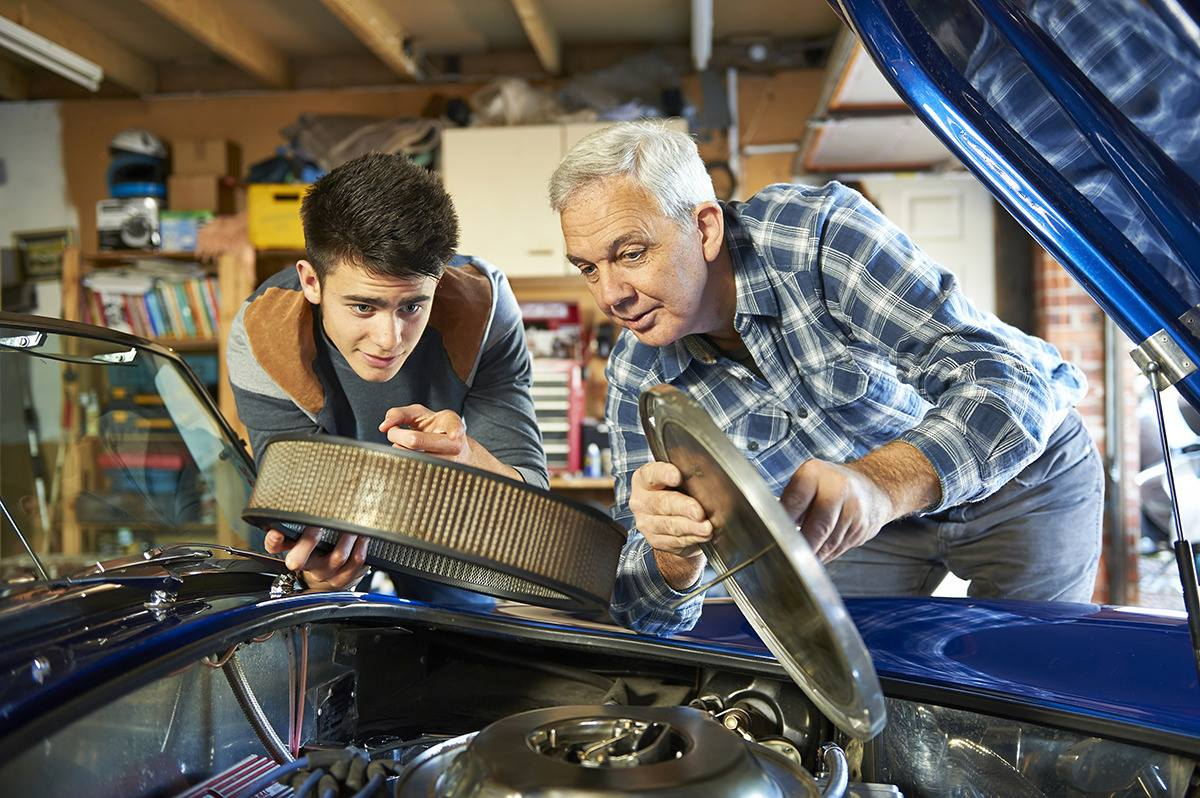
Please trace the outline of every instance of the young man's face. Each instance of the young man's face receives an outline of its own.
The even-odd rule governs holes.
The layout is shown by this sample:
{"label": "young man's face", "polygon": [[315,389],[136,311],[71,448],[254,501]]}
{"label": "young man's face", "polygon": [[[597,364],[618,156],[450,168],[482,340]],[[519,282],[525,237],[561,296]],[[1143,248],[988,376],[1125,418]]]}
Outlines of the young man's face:
{"label": "young man's face", "polygon": [[324,331],[358,376],[367,381],[384,382],[396,375],[418,343],[427,325],[437,282],[433,277],[405,279],[375,275],[355,266],[340,265],[327,272],[322,285],[313,266],[308,261],[300,261],[297,266],[305,296],[311,303],[320,305]]}
{"label": "young man's face", "polygon": [[709,332],[722,326],[723,303],[717,292],[722,289],[711,278],[709,264],[721,249],[720,210],[714,203],[701,206],[695,225],[685,230],[678,222],[662,213],[653,197],[628,178],[610,178],[579,189],[560,216],[568,258],[586,279],[589,290],[601,310],[618,325],[630,330],[642,343],[661,348],[689,334]]}

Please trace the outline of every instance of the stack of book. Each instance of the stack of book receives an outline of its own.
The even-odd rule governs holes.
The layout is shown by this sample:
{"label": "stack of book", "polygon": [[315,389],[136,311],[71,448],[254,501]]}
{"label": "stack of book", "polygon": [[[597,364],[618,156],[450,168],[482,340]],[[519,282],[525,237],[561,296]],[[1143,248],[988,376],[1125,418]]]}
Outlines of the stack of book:
{"label": "stack of book", "polygon": [[149,338],[212,339],[218,336],[220,298],[218,278],[207,274],[198,266],[174,262],[140,261],[135,266],[93,271],[84,277],[83,318],[86,322]]}

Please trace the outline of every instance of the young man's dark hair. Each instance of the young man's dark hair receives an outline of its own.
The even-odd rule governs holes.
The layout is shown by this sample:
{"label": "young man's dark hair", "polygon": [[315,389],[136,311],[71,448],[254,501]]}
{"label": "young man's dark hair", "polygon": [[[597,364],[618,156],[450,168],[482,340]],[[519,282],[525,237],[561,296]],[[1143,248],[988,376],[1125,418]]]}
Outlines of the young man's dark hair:
{"label": "young man's dark hair", "polygon": [[458,246],[458,220],[451,199],[435,176],[402,155],[372,153],[339,166],[317,181],[302,200],[301,215],[308,259],[321,279],[340,263],[357,266],[372,274],[403,279],[424,276],[438,278]]}

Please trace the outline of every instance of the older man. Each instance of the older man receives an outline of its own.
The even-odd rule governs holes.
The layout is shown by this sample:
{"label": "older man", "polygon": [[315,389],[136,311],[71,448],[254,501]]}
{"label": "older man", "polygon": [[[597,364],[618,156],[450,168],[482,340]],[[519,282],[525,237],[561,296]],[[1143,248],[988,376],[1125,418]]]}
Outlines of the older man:
{"label": "older man", "polygon": [[699,600],[671,608],[700,578],[706,561],[699,547],[715,533],[698,502],[680,492],[681,474],[671,464],[653,462],[640,428],[636,399],[644,389],[663,382],[681,388],[701,404],[754,464],[782,501],[844,595],[928,594],[949,571],[969,581],[973,596],[1086,601],[1093,591],[1100,540],[1103,477],[1098,455],[1073,406],[1085,393],[1085,378],[1052,347],[974,308],[951,275],[934,263],[858,194],[835,182],[821,187],[773,184],[744,203],[719,204],[693,141],[654,122],[616,124],[580,141],[557,168],[550,185],[551,204],[560,215],[568,254],[602,311],[624,330],[609,359],[607,414],[612,440],[617,520],[631,528],[618,573],[612,609],[617,620],[641,631],[667,633],[692,626],[702,610]]}

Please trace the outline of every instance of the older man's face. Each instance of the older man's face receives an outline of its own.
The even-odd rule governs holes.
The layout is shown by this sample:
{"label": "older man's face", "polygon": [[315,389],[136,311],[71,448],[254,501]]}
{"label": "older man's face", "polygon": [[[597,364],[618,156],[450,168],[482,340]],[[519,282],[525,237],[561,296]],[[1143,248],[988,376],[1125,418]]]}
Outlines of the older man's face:
{"label": "older man's face", "polygon": [[661,212],[653,197],[628,178],[611,178],[586,187],[576,193],[560,215],[568,259],[581,273],[600,309],[617,324],[633,332],[640,342],[653,346],[665,346],[689,334],[707,332],[717,321],[718,312],[711,299],[708,264],[705,257],[700,228],[685,229]]}

